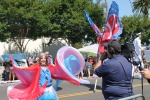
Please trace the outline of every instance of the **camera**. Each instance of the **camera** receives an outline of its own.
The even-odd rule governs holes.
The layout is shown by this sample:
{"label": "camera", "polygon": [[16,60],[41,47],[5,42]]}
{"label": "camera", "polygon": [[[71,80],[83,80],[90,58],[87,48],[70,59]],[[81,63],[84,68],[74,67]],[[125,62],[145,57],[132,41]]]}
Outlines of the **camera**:
{"label": "camera", "polygon": [[[140,59],[137,60],[137,59],[135,60],[134,57],[136,53],[135,48],[133,43],[128,43],[128,42],[123,45],[121,45],[121,53],[127,60],[132,59],[132,64],[136,66],[139,66],[139,70],[141,71],[142,70],[144,69],[140,66],[139,65],[141,64]],[[133,58],[133,59],[132,58]]]}
{"label": "camera", "polygon": [[133,58],[134,56],[134,54],[135,48],[133,43],[127,43],[129,42],[125,43],[124,45],[121,45],[121,53],[125,58],[130,59],[128,58]]}
{"label": "camera", "polygon": [[[138,55],[137,54],[135,50],[134,44],[132,43],[126,43],[123,45],[121,45],[121,53],[127,60],[131,60],[129,59],[134,58],[134,55]],[[132,59],[132,63],[133,65],[138,66],[139,70],[142,71],[143,69],[141,66],[141,62],[139,58],[138,60]],[[148,83],[150,83],[150,79],[147,79]]]}

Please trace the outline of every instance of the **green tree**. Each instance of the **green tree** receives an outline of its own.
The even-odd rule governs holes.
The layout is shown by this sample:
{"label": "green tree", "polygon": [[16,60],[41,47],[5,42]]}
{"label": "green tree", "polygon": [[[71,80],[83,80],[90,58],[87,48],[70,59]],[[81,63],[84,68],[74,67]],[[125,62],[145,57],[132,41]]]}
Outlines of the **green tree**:
{"label": "green tree", "polygon": [[[98,3],[94,4],[92,0],[84,1],[86,0],[33,0],[0,0],[0,40],[5,41],[13,41],[18,47],[20,51],[20,52],[24,52],[26,49],[26,45],[24,41],[26,38],[31,39],[36,39],[39,37],[50,37],[50,39],[48,45],[52,43],[55,39],[61,38],[68,41],[74,47],[77,43],[81,43],[86,41],[90,41],[94,43],[96,42],[96,36],[94,32],[89,24],[86,19],[83,12],[84,10],[88,11],[89,14],[98,27],[102,27],[102,26],[104,22],[104,16],[103,9]],[[85,40],[85,35],[89,36]]]}
{"label": "green tree", "polygon": [[[45,11],[48,15],[46,16],[49,16],[50,22],[49,36],[52,37],[49,42],[49,44],[51,43],[52,39],[56,39],[59,37],[60,37],[69,41],[69,45],[70,43],[73,47],[75,43],[81,43],[87,41],[92,41],[93,43],[96,42],[96,36],[94,32],[86,19],[83,12],[85,9],[90,15],[90,16],[94,22],[95,22],[98,27],[102,27],[102,26],[104,22],[104,17],[103,8],[100,7],[99,4],[94,4],[92,0],[85,1],[85,0],[53,0],[50,3],[49,7],[45,7]],[[88,36],[84,41],[84,38],[87,33],[87,37]],[[47,12],[51,11],[50,14]]]}
{"label": "green tree", "polygon": [[147,19],[148,17],[148,11],[150,7],[150,0],[135,0],[133,3],[133,11],[136,12],[134,11],[138,12],[143,13],[143,14]]}
{"label": "green tree", "polygon": [[47,19],[46,18],[43,14],[41,10],[40,4],[41,3],[37,1],[39,0],[23,0],[25,1],[19,0],[1,0],[0,3],[0,31],[0,38],[1,40],[11,42],[11,41],[15,43],[15,45],[19,48],[20,52],[24,52],[26,49],[26,45],[27,45],[29,41],[25,44],[24,45],[26,37],[27,38],[31,39],[35,39],[40,36],[43,32],[41,25],[42,26],[44,27],[44,25]]}
{"label": "green tree", "polygon": [[127,16],[122,17],[121,22],[122,20],[123,28],[123,34],[122,32],[121,37],[123,37],[121,40],[122,42],[133,41],[133,40],[136,36],[137,33],[142,32],[142,43],[147,43],[148,45],[149,41],[148,40],[150,36],[150,20],[146,18],[142,17],[144,16],[136,15],[135,13],[135,15],[127,17]]}

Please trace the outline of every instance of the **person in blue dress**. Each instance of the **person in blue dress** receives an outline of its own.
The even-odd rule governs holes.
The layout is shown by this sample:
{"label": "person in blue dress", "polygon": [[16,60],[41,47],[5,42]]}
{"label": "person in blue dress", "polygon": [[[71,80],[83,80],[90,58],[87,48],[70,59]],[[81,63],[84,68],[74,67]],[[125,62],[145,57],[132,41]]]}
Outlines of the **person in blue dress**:
{"label": "person in blue dress", "polygon": [[[77,51],[73,51],[77,54],[73,54],[71,50],[73,50],[73,48],[69,47],[65,47],[65,49],[69,50],[69,52],[65,51],[67,52],[67,57],[64,53],[63,55],[61,51],[64,48],[60,49],[60,54],[58,50],[57,57],[55,60],[55,65],[49,64],[48,62],[48,58],[45,53],[43,53],[40,55],[38,60],[37,63],[36,63],[29,67],[19,67],[14,61],[12,57],[10,57],[10,58],[13,68],[14,71],[20,81],[20,82],[12,86],[9,86],[7,89],[7,93],[9,100],[58,100],[58,97],[56,92],[54,88],[53,89],[52,81],[53,79],[58,80],[64,80],[69,82],[75,85],[85,84],[89,84],[90,83],[88,80],[84,80],[76,78],[75,75],[76,74],[84,67],[84,60]],[[66,56],[65,58],[60,58],[63,57]],[[77,68],[79,69],[74,69]]]}
{"label": "person in blue dress", "polygon": [[39,58],[39,63],[41,67],[40,77],[39,86],[43,86],[46,82],[48,82],[45,90],[44,94],[40,96],[37,100],[57,100],[58,99],[55,91],[53,88],[52,84],[52,80],[51,73],[48,67],[47,66],[48,61],[47,58],[46,54],[43,53]]}

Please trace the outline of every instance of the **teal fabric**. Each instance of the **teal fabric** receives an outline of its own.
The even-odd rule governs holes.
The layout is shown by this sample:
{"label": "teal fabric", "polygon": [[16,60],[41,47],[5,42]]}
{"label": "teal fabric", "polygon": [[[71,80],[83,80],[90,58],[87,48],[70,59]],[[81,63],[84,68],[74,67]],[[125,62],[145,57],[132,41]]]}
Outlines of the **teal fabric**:
{"label": "teal fabric", "polygon": [[[80,62],[79,62],[78,58],[73,55],[70,55],[64,59],[65,66],[66,68],[70,73],[74,75],[74,73],[75,73],[79,70],[80,66]],[[56,80],[56,83],[54,87],[56,91],[59,85],[62,81],[63,80]]]}
{"label": "teal fabric", "polygon": [[50,92],[47,92],[45,93],[38,98],[37,100],[56,100],[56,95],[54,93]]}
{"label": "teal fabric", "polygon": [[[41,68],[40,80],[39,85],[40,86],[44,85],[47,81],[48,82],[47,87],[51,86],[52,84],[52,80],[50,71],[47,67],[46,69],[47,70],[45,70]],[[47,91],[48,92],[46,92],[37,99],[38,100],[56,100],[56,96],[55,93]]]}
{"label": "teal fabric", "polygon": [[69,56],[64,59],[65,66],[70,73],[74,75],[77,71],[78,73],[78,71],[80,67],[80,63],[77,57],[76,57],[72,55]]}
{"label": "teal fabric", "polygon": [[47,67],[46,69],[47,70],[45,70],[41,68],[40,81],[39,85],[40,84],[41,87],[43,85],[48,81],[47,87],[52,85],[52,80],[50,71]]}

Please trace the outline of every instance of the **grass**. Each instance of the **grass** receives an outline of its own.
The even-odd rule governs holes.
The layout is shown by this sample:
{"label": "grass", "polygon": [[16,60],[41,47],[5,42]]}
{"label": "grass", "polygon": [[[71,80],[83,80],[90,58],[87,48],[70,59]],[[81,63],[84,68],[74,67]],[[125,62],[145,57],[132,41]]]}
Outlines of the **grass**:
{"label": "grass", "polygon": [[91,56],[97,56],[97,54],[96,53],[88,52],[81,51],[80,53],[83,54]]}

